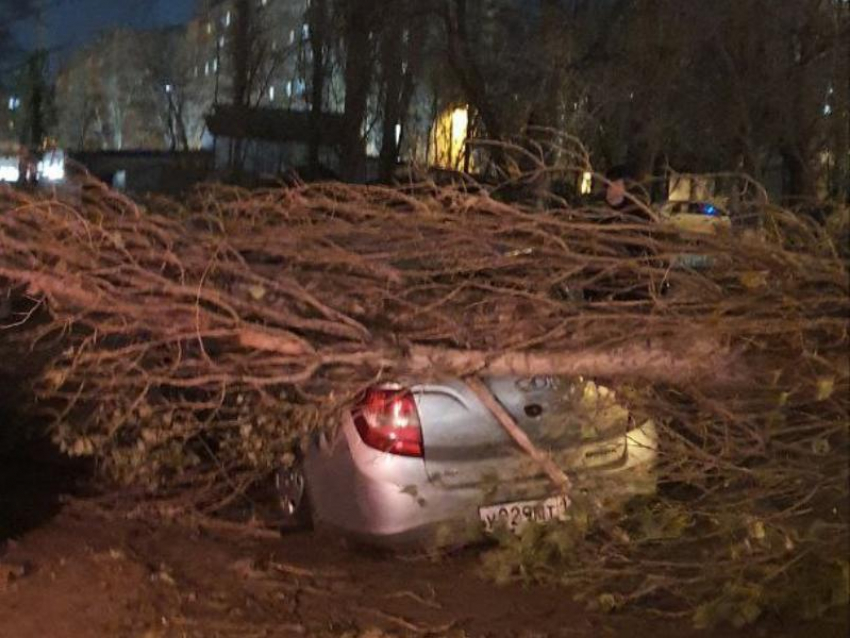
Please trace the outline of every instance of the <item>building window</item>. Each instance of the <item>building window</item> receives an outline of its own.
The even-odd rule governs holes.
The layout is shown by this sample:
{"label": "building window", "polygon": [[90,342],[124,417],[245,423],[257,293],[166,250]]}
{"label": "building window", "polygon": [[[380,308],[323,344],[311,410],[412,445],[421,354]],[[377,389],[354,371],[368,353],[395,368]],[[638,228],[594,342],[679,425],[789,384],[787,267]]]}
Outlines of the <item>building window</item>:
{"label": "building window", "polygon": [[269,99],[272,103],[275,99],[275,87],[270,85],[269,90]]}
{"label": "building window", "polygon": [[292,81],[287,81],[286,86],[286,93],[287,97],[292,97],[292,92],[293,88]]}
{"label": "building window", "polygon": [[15,96],[11,96],[8,101],[8,109],[11,111],[15,111],[20,108],[21,102],[20,98]]}
{"label": "building window", "polygon": [[204,71],[204,75],[207,76],[210,74],[210,63],[208,62],[205,63]]}
{"label": "building window", "polygon": [[306,84],[304,80],[300,78],[295,80],[294,87],[294,91],[297,96],[303,95],[306,90]]}
{"label": "building window", "polygon": [[289,44],[293,44],[295,41],[295,30],[290,30],[289,37]]}
{"label": "building window", "polygon": [[224,48],[226,44],[226,40],[225,36],[221,36],[219,39],[218,44],[219,44],[219,48],[223,49]]}
{"label": "building window", "polygon": [[213,73],[218,72],[219,65],[218,63],[218,59],[214,59],[212,62],[212,71],[215,72]]}
{"label": "building window", "polygon": [[207,22],[206,27],[206,31],[208,35],[212,34],[213,26],[212,27],[212,22]]}
{"label": "building window", "polygon": [[227,27],[231,26],[232,20],[232,14],[230,10],[228,10],[225,15],[224,21],[224,25]]}
{"label": "building window", "polygon": [[310,26],[306,23],[302,25],[302,38],[306,40],[309,39],[310,32],[309,27]]}

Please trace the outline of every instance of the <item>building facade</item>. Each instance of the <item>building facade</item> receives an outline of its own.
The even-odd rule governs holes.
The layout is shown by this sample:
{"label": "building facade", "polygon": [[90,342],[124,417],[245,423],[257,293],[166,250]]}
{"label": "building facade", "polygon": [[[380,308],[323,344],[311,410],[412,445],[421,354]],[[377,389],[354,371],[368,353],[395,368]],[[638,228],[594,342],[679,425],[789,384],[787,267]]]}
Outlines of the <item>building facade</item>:
{"label": "building facade", "polygon": [[[59,144],[71,150],[212,150],[215,142],[207,126],[209,116],[220,107],[232,105],[254,109],[301,113],[312,109],[312,48],[310,28],[310,0],[200,0],[192,20],[177,28],[153,31],[116,30],[102,36],[98,41],[74,54],[57,74],[56,87]],[[392,126],[384,126],[380,43],[385,33],[378,24],[374,34],[375,59],[370,82],[368,104],[362,124],[363,154],[377,158],[388,130],[395,136],[401,159],[458,167],[467,126],[459,126],[459,116],[465,112],[458,100],[444,101],[435,99],[443,84],[429,82],[424,71],[413,83],[413,97]],[[325,47],[326,68],[321,109],[324,115],[341,115],[345,109],[345,61],[335,43]],[[403,55],[403,74],[412,66],[424,67],[407,53]],[[434,61],[434,76],[445,77],[445,66]],[[240,62],[244,75],[241,93],[236,80]],[[404,51],[408,50],[410,27],[404,27]],[[423,49],[418,55],[431,56],[431,52]]]}

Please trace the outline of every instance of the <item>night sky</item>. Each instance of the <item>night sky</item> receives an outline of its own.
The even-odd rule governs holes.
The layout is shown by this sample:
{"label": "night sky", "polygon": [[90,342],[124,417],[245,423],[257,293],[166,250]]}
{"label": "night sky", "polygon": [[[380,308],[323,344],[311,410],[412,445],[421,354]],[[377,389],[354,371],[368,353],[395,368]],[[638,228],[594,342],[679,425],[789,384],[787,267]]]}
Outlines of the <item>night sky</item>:
{"label": "night sky", "polygon": [[[170,25],[184,22],[191,16],[194,0],[43,0],[46,7],[47,23],[47,47],[51,49],[61,58],[75,48],[88,41],[99,32],[117,26],[136,28],[146,28]],[[35,22],[28,21],[20,24],[18,32],[20,43],[28,49],[37,44]],[[0,4],[12,3],[16,0],[0,0]]]}

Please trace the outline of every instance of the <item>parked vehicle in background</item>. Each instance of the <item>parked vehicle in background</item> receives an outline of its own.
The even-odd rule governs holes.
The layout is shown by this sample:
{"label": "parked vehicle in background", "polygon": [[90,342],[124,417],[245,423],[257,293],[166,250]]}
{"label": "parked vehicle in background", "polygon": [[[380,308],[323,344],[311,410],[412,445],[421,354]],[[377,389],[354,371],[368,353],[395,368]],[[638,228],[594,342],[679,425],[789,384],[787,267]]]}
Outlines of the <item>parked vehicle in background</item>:
{"label": "parked vehicle in background", "polygon": [[[460,379],[436,383],[388,384],[372,387],[343,415],[337,433],[315,438],[295,464],[278,471],[277,486],[285,530],[311,524],[375,545],[394,548],[413,547],[426,548],[455,547],[467,544],[502,526],[516,532],[526,525],[569,517],[571,496],[558,494],[537,464],[522,453],[473,391]],[[548,451],[574,482],[571,494],[591,493],[602,501],[619,502],[632,495],[652,493],[655,489],[656,432],[652,420],[638,425],[613,392],[590,381],[543,377],[529,378],[503,377],[486,380],[489,390],[537,446]]]}
{"label": "parked vehicle in background", "polygon": [[[731,217],[725,208],[721,203],[709,202],[673,201],[664,204],[660,210],[661,221],[688,233],[705,234],[714,234],[731,230],[732,226]],[[696,269],[706,268],[712,266],[712,260],[710,256],[696,253],[685,253],[674,259],[671,266]]]}
{"label": "parked vehicle in background", "polygon": [[662,220],[672,224],[684,230],[703,233],[714,233],[722,228],[726,229],[731,228],[731,218],[728,212],[721,203],[709,202],[674,201],[663,204],[660,211]]}

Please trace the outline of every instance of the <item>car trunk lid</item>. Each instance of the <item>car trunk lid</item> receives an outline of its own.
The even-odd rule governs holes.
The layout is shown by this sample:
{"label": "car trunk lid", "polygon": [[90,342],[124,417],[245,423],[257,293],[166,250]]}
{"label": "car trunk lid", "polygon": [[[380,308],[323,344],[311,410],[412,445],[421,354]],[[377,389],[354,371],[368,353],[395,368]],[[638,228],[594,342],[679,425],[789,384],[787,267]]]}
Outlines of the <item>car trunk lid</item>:
{"label": "car trunk lid", "polygon": [[[422,428],[426,469],[431,480],[449,487],[489,486],[497,493],[506,489],[516,495],[522,492],[521,486],[533,489],[544,477],[538,464],[521,452],[510,436],[469,387],[458,380],[431,386],[421,386],[415,389]],[[628,427],[628,411],[617,403],[615,393],[590,381],[550,377],[519,378],[515,377],[496,377],[484,380],[487,388],[537,447],[551,454],[561,467],[570,468],[604,463],[617,453]],[[588,445],[610,441],[610,450],[604,445],[588,456]]]}

